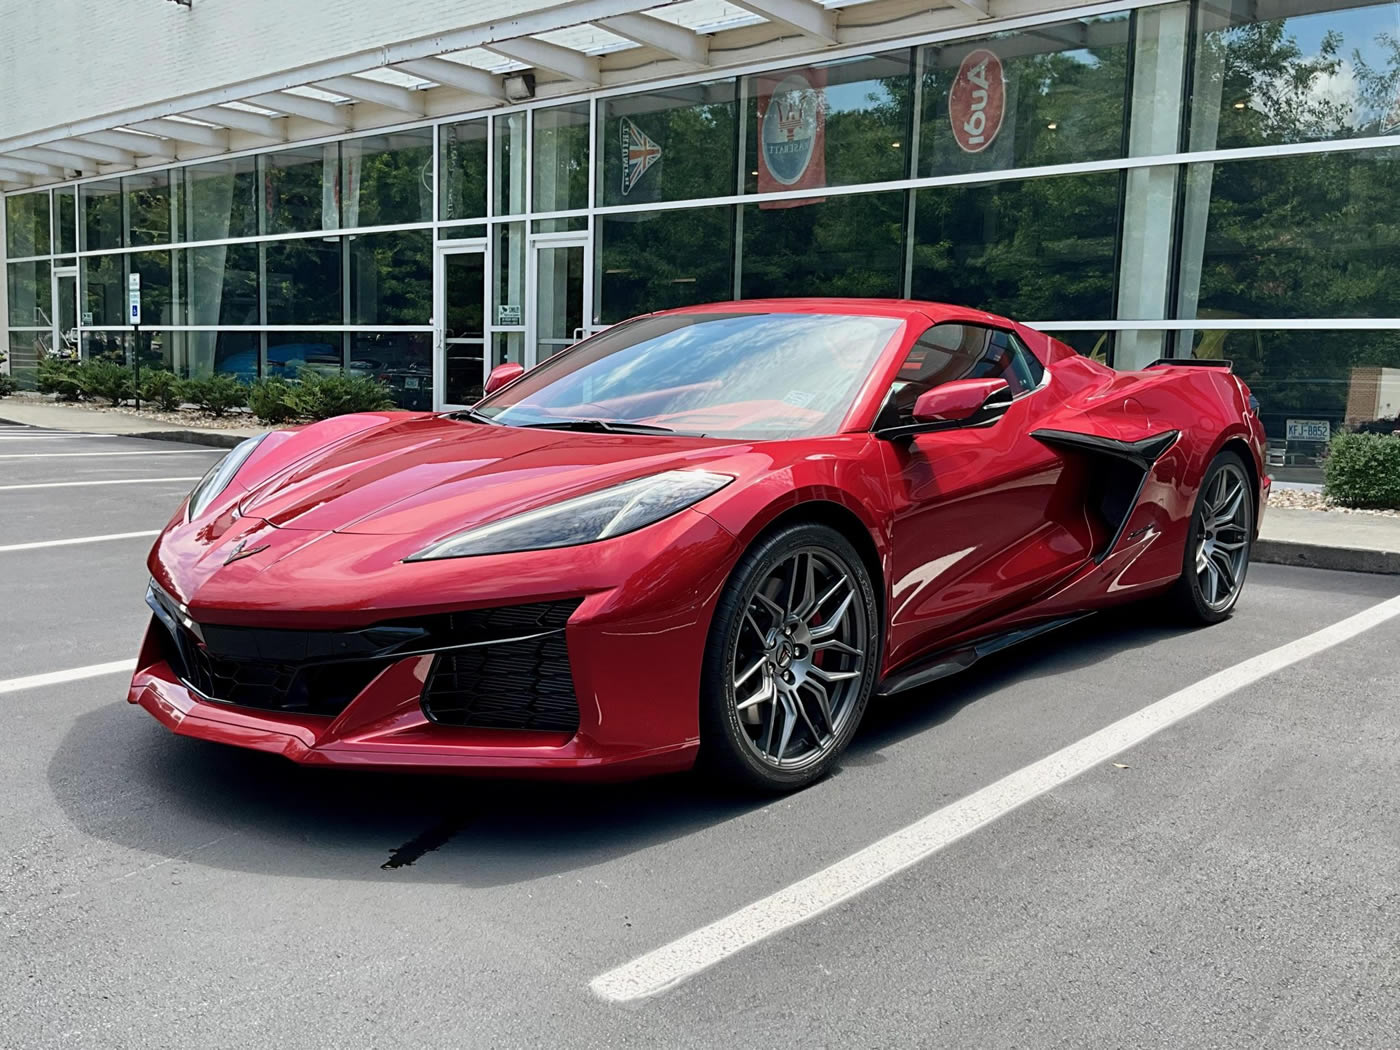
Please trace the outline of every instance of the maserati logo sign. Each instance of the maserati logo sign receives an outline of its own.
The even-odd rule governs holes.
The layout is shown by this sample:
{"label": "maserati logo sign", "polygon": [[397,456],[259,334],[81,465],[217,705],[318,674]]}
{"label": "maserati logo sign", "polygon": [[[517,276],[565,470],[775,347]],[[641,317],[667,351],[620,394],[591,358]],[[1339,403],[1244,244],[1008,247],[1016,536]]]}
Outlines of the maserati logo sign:
{"label": "maserati logo sign", "polygon": [[769,188],[790,188],[802,183],[812,169],[820,147],[824,121],[824,94],[799,71],[785,77],[774,86],[761,116],[761,159],[768,178],[780,185]]}
{"label": "maserati logo sign", "polygon": [[621,191],[624,196],[628,195],[650,168],[661,159],[662,151],[659,145],[638,128],[630,119],[623,118],[620,123],[621,154],[623,161],[622,170]]}
{"label": "maserati logo sign", "polygon": [[980,153],[991,145],[1001,128],[1005,111],[1005,87],[1003,66],[998,56],[988,49],[980,48],[971,52],[963,59],[949,92],[948,111],[954,137],[961,149],[969,153]]}

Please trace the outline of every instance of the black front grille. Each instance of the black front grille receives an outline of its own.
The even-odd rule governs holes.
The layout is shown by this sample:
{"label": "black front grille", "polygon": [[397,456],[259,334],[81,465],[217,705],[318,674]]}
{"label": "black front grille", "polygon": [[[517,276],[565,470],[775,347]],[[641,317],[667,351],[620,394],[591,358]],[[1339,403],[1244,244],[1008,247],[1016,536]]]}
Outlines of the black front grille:
{"label": "black front grille", "polygon": [[396,660],[415,654],[437,653],[423,698],[424,713],[432,720],[453,726],[577,730],[578,716],[562,628],[581,600],[471,610],[388,622],[357,630],[321,631],[199,625],[153,583],[147,597],[161,631],[162,652],[178,678],[207,699],[264,710],[335,717],[384,669]]}
{"label": "black front grille", "polygon": [[[580,603],[576,600],[453,614],[463,638],[473,630],[488,630],[500,639],[513,632],[517,638],[440,653],[434,661],[421,701],[425,714],[435,723],[460,727],[576,733],[579,725],[579,714],[563,626]],[[549,631],[531,639],[518,635]]]}

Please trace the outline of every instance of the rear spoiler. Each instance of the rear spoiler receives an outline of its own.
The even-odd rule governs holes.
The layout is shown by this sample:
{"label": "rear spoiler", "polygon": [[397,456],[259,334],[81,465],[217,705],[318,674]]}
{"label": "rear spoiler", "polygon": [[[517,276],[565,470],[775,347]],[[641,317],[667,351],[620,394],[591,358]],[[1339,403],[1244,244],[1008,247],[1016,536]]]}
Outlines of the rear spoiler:
{"label": "rear spoiler", "polygon": [[1228,359],[1159,358],[1146,367],[1151,368],[1162,366],[1176,366],[1214,368],[1222,368],[1233,371],[1233,361]]}

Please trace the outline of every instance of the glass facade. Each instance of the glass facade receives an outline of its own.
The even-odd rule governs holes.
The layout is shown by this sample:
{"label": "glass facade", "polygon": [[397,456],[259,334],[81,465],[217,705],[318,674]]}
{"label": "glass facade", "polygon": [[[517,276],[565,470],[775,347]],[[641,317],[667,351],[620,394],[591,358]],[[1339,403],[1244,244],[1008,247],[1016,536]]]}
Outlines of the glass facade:
{"label": "glass facade", "polygon": [[983,23],[963,36],[760,66],[648,88],[632,86],[236,156],[109,176],[5,197],[5,284],[12,369],[29,377],[40,354],[123,348],[126,278],[140,272],[150,351],[180,373],[258,375],[345,369],[380,376],[403,406],[459,405],[477,398],[489,367],[506,359],[533,365],[583,335],[641,312],[740,297],[803,295],[910,296],[973,305],[1039,324],[1084,354],[1125,369],[1165,356],[1231,357],[1259,397],[1277,461],[1304,470],[1320,450],[1287,434],[1377,421],[1400,411],[1378,395],[1400,371],[1400,283],[1390,275],[1400,230],[1400,4],[1334,0],[1177,0],[1087,17],[1047,14],[1005,30]]}

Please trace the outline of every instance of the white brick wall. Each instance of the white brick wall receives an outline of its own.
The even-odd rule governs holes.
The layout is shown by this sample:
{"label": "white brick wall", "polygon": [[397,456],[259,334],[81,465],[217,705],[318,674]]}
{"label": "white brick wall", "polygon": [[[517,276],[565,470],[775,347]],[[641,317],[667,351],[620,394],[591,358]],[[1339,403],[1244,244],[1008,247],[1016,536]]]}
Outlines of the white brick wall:
{"label": "white brick wall", "polygon": [[[497,23],[526,12],[569,5],[549,0],[193,0],[192,10],[167,0],[0,0],[0,140],[76,121],[278,73],[356,53],[374,52],[375,48],[487,23]],[[561,11],[560,22],[572,20]]]}

